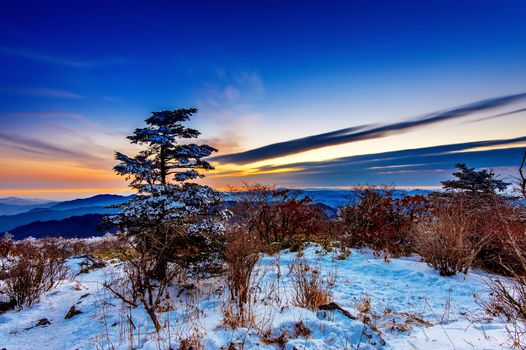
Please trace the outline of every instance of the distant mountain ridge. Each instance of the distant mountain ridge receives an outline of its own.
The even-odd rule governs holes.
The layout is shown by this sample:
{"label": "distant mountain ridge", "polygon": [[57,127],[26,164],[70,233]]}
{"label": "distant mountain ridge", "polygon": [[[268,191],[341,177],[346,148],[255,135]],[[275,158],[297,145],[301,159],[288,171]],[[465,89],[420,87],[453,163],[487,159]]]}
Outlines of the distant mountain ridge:
{"label": "distant mountain ridge", "polygon": [[57,203],[56,202],[43,200],[39,199],[32,199],[12,197],[8,197],[6,198],[0,198],[0,215],[13,215],[25,212],[37,208],[47,208]]}
{"label": "distant mountain ridge", "polygon": [[26,225],[37,221],[44,222],[52,220],[62,220],[74,216],[79,216],[89,214],[114,214],[119,210],[107,207],[109,206],[126,202],[132,196],[123,196],[117,195],[103,194],[87,198],[73,200],[69,201],[47,203],[41,206],[37,205],[29,207],[25,205],[26,211],[12,215],[0,215],[0,233],[11,231],[20,226]]}
{"label": "distant mountain ridge", "polygon": [[[0,233],[9,231],[15,235],[15,239],[21,239],[31,236],[36,238],[47,236],[78,237],[88,237],[101,235],[105,232],[97,230],[103,216],[117,213],[118,209],[107,207],[128,201],[134,195],[128,196],[105,194],[90,197],[59,202],[44,202],[40,204],[29,204],[22,206],[26,210],[13,215],[0,215]],[[347,189],[300,189],[300,197],[309,196],[312,200],[313,204],[319,207],[330,217],[334,217],[341,206],[348,204],[356,198],[357,190]],[[427,194],[431,191],[425,190],[396,190],[393,196],[398,197],[405,195]],[[225,206],[234,205],[240,192],[225,192]],[[26,199],[11,198],[0,199],[0,211],[3,205],[16,205],[2,203],[2,199],[12,203],[29,203],[24,201],[31,201]]]}
{"label": "distant mountain ridge", "polygon": [[114,232],[117,230],[113,227],[103,228],[100,225],[104,216],[103,214],[87,214],[80,216],[72,216],[68,218],[60,220],[41,221],[37,221],[24,225],[18,227],[10,231],[16,241],[30,237],[39,238],[53,236],[57,237],[58,236],[65,238],[85,238],[102,235],[108,232]]}
{"label": "distant mountain ridge", "polygon": [[113,205],[120,204],[132,198],[134,195],[126,196],[107,194],[102,194],[91,197],[60,202],[51,206],[50,209],[55,210],[62,210],[78,208],[98,206],[109,206]]}

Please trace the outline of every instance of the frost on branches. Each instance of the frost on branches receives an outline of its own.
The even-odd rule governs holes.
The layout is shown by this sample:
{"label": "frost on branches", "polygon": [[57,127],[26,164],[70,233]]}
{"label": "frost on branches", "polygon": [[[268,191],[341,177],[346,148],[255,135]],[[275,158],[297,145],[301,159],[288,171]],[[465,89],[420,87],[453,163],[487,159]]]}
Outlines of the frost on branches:
{"label": "frost on branches", "polygon": [[[177,262],[175,258],[188,245],[194,249],[199,249],[198,241],[207,244],[220,241],[217,236],[221,236],[223,232],[222,226],[218,221],[217,211],[221,203],[221,195],[212,188],[190,182],[204,176],[198,171],[214,169],[212,165],[203,159],[218,151],[209,145],[201,145],[189,142],[200,135],[199,131],[182,125],[198,110],[191,108],[168,111],[154,112],[146,121],[146,127],[137,129],[128,138],[132,143],[144,146],[143,150],[133,157],[118,152],[114,155],[119,162],[114,168],[116,172],[130,181],[130,185],[137,193],[133,199],[117,207],[121,209],[120,214],[108,218],[111,223],[118,226],[121,232],[141,250],[161,245],[164,255],[169,255],[161,263],[163,270],[168,262]],[[175,240],[165,234],[155,233],[155,227],[168,224],[178,227],[179,237]],[[203,246],[203,250],[210,252],[213,247]],[[167,250],[166,245],[178,245]],[[182,239],[181,230],[183,230],[185,239]],[[208,254],[209,258],[219,254]]]}

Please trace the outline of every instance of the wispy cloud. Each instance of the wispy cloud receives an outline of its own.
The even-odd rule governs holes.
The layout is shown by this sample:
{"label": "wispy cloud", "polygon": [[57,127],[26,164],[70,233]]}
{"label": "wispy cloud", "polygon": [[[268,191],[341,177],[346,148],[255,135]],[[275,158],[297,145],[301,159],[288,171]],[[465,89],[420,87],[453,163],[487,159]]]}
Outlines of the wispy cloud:
{"label": "wispy cloud", "polygon": [[85,99],[86,97],[66,90],[60,89],[40,87],[4,87],[0,89],[0,91],[8,93],[38,97],[64,98],[67,99]]}
{"label": "wispy cloud", "polygon": [[449,120],[470,116],[475,113],[489,111],[495,108],[505,106],[519,101],[526,100],[526,93],[511,95],[487,99],[451,109],[431,113],[405,121],[389,124],[377,126],[365,125],[337,130],[332,132],[320,134],[268,145],[243,152],[223,155],[212,158],[213,161],[225,164],[245,164],[267,159],[285,156],[318,148],[365,140],[385,137],[389,135],[402,133],[414,129],[436,123]]}
{"label": "wispy cloud", "polygon": [[95,156],[87,152],[74,149],[69,147],[58,145],[32,137],[25,136],[0,132],[0,145],[20,151],[28,155],[33,156],[37,155],[46,157],[52,159],[73,161],[82,164],[100,164],[107,160],[96,156]]}
{"label": "wispy cloud", "polygon": [[10,47],[0,46],[0,54],[2,55],[21,58],[45,63],[70,67],[77,68],[93,68],[124,63],[124,59],[112,59],[90,60],[82,60],[66,58],[48,54],[25,49],[14,48]]}
{"label": "wispy cloud", "polygon": [[246,172],[220,173],[216,180],[222,185],[227,184],[234,185],[242,181],[256,182],[295,186],[345,186],[363,184],[429,185],[435,185],[449,176],[456,163],[466,163],[471,166],[483,168],[499,168],[507,175],[515,173],[522,158],[526,136],[512,139],[489,140],[412,149],[346,157],[320,162],[301,162],[276,166],[263,166],[252,172]]}

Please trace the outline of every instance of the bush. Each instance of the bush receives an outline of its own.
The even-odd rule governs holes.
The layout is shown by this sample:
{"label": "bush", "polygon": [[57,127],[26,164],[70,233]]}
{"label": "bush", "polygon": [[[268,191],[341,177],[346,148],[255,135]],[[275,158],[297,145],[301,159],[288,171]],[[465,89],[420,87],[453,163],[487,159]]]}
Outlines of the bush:
{"label": "bush", "polygon": [[[510,253],[515,256],[515,262],[513,266],[502,266],[508,272],[509,278],[493,277],[488,282],[491,293],[491,300],[483,305],[488,313],[494,316],[503,315],[506,322],[511,344],[515,348],[522,349],[526,348],[526,273],[526,250],[522,247],[515,243],[513,237],[510,235],[510,242],[508,246]],[[508,234],[512,234],[510,230],[506,230]]]}
{"label": "bush", "polygon": [[338,217],[342,238],[352,247],[368,247],[378,252],[383,252],[395,256],[408,255],[411,250],[410,232],[417,219],[425,214],[429,208],[429,204],[425,196],[405,196],[399,199],[393,197],[394,188],[385,186],[381,187],[371,186],[357,193],[357,197],[351,204],[340,209]]}
{"label": "bush", "polygon": [[246,327],[253,323],[255,317],[253,313],[251,293],[252,289],[251,284],[254,270],[259,260],[259,255],[261,244],[258,238],[251,234],[240,228],[232,228],[227,231],[226,238],[228,243],[226,248],[225,255],[226,266],[225,277],[229,293],[227,305],[224,310],[225,316],[223,323],[231,328]]}
{"label": "bush", "polygon": [[1,289],[1,293],[7,296],[12,304],[19,309],[25,306],[29,307],[40,298],[42,294],[54,288],[60,281],[66,277],[67,269],[65,262],[67,254],[63,248],[59,246],[57,240],[44,240],[38,243],[25,242],[14,244],[10,253],[4,260]]}
{"label": "bush", "polygon": [[237,194],[238,199],[232,209],[234,222],[249,232],[256,234],[262,242],[270,244],[284,241],[296,236],[319,236],[328,234],[328,218],[319,206],[314,205],[309,197],[301,197],[301,192],[288,189],[281,189],[260,185],[247,186]]}
{"label": "bush", "polygon": [[413,233],[413,244],[416,251],[423,259],[427,263],[438,270],[440,275],[447,276],[453,275],[459,272],[466,273],[472,265],[475,258],[490,238],[488,234],[481,235],[476,229],[476,219],[473,212],[466,211],[465,202],[461,199],[437,200],[433,202],[432,214],[415,226]]}

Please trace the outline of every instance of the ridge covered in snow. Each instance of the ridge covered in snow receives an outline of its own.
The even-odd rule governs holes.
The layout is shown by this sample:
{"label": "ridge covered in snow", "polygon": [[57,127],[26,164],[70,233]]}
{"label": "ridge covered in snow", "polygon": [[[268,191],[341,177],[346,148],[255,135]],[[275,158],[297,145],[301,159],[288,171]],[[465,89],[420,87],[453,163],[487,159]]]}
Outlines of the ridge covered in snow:
{"label": "ridge covered in snow", "polygon": [[[68,261],[72,278],[64,281],[55,289],[47,293],[32,307],[0,314],[0,349],[34,349],[37,343],[39,349],[159,349],[178,348],[182,339],[193,337],[200,340],[205,349],[277,349],[279,343],[288,349],[506,349],[506,324],[482,314],[480,303],[488,297],[486,282],[491,276],[477,269],[466,275],[443,277],[416,257],[391,259],[387,262],[366,250],[351,250],[351,255],[344,259],[335,252],[326,252],[318,245],[311,245],[303,251],[303,258],[311,266],[332,280],[331,296],[336,305],[346,312],[335,310],[311,311],[294,305],[289,267],[297,257],[297,253],[284,251],[273,256],[264,255],[256,270],[257,288],[254,305],[257,326],[252,329],[241,328],[230,329],[221,325],[227,292],[220,278],[207,278],[194,285],[188,283],[174,287],[170,294],[172,308],[161,313],[161,319],[166,328],[157,336],[142,307],[131,309],[123,307],[120,301],[102,287],[102,283],[121,273],[122,264],[116,263],[80,274],[81,256]],[[73,305],[80,312],[69,319],[64,318]],[[48,324],[37,325],[41,319],[47,319]]]}

